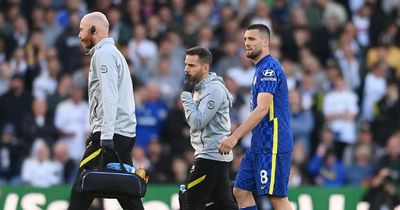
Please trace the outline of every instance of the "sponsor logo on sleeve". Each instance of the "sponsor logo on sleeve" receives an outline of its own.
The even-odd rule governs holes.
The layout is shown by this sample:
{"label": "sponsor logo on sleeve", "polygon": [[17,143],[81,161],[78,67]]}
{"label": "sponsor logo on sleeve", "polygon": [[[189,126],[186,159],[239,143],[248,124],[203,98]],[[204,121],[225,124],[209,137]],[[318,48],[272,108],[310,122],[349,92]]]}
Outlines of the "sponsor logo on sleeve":
{"label": "sponsor logo on sleeve", "polygon": [[274,70],[270,69],[265,69],[267,70],[264,70],[262,74],[267,77],[271,77],[276,75],[275,74]]}
{"label": "sponsor logo on sleeve", "polygon": [[266,77],[260,79],[260,81],[277,81],[276,75],[274,70],[270,69],[265,69],[267,70],[263,70],[262,74]]}

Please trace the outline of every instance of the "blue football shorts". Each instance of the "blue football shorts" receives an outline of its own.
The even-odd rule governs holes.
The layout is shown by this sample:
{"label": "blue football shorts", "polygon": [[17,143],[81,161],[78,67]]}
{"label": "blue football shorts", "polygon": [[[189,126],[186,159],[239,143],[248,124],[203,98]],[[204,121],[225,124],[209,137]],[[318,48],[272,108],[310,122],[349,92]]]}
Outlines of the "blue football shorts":
{"label": "blue football shorts", "polygon": [[259,196],[264,195],[270,195],[280,197],[287,197],[288,193],[288,186],[289,176],[291,164],[291,152],[281,153],[274,155],[270,152],[253,153],[250,151],[248,151],[243,158],[236,178],[236,182],[235,187],[245,190],[253,192],[257,192]]}

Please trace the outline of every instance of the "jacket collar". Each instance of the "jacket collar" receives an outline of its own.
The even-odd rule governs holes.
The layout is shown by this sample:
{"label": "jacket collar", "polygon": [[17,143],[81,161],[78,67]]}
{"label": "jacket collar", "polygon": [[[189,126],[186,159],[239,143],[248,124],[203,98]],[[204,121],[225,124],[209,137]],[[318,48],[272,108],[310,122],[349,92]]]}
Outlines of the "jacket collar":
{"label": "jacket collar", "polygon": [[204,86],[211,81],[215,79],[217,79],[217,75],[213,72],[210,72],[206,77],[197,84],[195,85],[195,89],[198,90],[202,88]]}
{"label": "jacket collar", "polygon": [[115,44],[113,39],[111,38],[105,38],[100,41],[91,49],[89,49],[91,50],[87,53],[92,56],[95,52],[96,51],[102,47],[103,46],[107,44],[111,44],[113,45]]}

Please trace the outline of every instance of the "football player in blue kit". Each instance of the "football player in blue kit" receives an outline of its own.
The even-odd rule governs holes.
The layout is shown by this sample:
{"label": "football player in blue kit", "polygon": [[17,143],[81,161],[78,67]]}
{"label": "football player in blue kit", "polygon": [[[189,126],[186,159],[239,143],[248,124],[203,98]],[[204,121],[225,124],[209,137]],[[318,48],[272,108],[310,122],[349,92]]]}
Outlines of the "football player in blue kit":
{"label": "football player in blue kit", "polygon": [[219,145],[219,152],[225,154],[232,150],[237,143],[239,139],[247,133],[252,131],[251,147],[246,153],[241,163],[236,179],[234,194],[238,202],[240,210],[257,210],[252,192],[256,192],[259,196],[268,195],[275,210],[291,210],[291,206],[287,197],[288,193],[288,184],[291,161],[291,156],[293,148],[293,139],[290,126],[290,112],[288,100],[288,91],[285,73],[279,61],[270,55],[269,47],[270,37],[270,31],[267,26],[260,24],[254,24],[247,27],[244,35],[244,39],[246,54],[256,65],[256,69],[251,90],[251,112],[247,119],[229,136],[224,138]]}

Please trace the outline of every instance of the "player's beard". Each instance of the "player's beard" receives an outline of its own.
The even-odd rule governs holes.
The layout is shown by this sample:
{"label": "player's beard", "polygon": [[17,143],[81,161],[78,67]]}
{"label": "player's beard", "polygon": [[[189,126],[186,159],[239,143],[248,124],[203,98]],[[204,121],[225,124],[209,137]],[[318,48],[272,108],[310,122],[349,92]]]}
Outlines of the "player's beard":
{"label": "player's beard", "polygon": [[92,39],[82,39],[81,42],[84,48],[89,49],[89,50],[93,48],[94,47],[94,43],[93,43]]}
{"label": "player's beard", "polygon": [[253,49],[249,52],[247,52],[246,56],[251,59],[254,60],[260,56],[262,52],[262,49],[260,48],[256,48],[254,49]]}
{"label": "player's beard", "polygon": [[202,72],[197,72],[196,74],[192,75],[187,74],[186,77],[187,75],[187,77],[190,81],[195,83],[196,84],[201,81],[200,80],[202,77]]}

